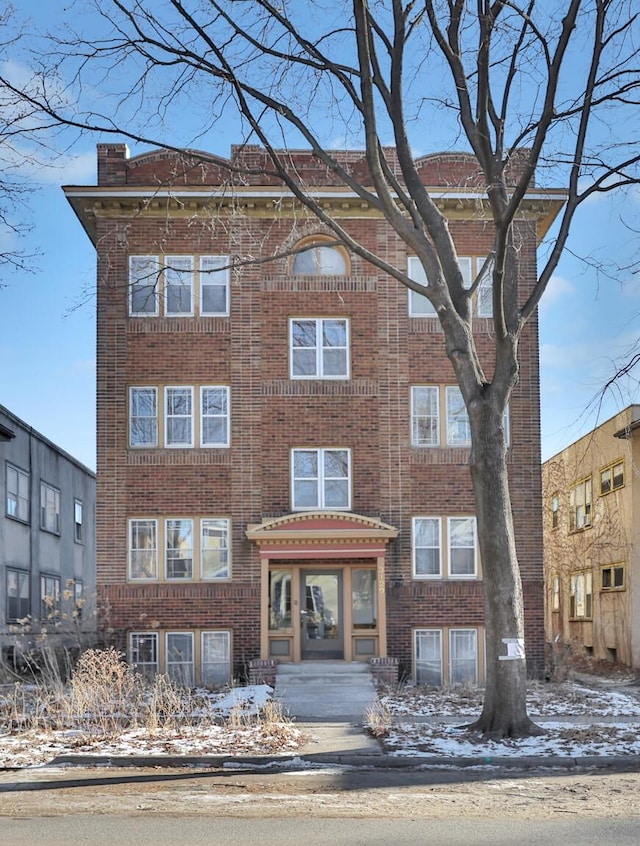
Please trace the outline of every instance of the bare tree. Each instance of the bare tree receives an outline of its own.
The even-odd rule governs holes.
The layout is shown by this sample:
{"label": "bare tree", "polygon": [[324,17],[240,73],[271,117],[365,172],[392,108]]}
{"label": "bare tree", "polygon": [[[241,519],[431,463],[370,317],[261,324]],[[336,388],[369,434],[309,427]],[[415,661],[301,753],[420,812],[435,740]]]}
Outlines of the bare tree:
{"label": "bare tree", "polygon": [[[526,713],[526,660],[504,660],[504,640],[523,642],[523,605],[508,480],[504,412],[518,377],[518,342],[558,263],[579,205],[592,195],[635,184],[638,178],[638,24],[633,0],[357,0],[218,2],[211,0],[169,0],[160,7],[151,0],[96,0],[95,31],[56,38],[54,63],[44,68],[28,93],[6,76],[0,83],[60,123],[178,149],[194,148],[215,131],[223,115],[239,137],[265,147],[264,174],[276,179],[351,250],[432,302],[442,326],[446,347],[468,410],[472,436],[470,462],[484,575],[487,646],[487,684],[483,712],[474,727],[486,734],[517,737],[537,730]],[[446,218],[418,175],[411,147],[429,131],[474,154],[493,234],[493,362],[480,361],[469,304],[480,280],[465,288]],[[354,238],[310,193],[288,166],[287,148],[306,145],[344,186],[377,209],[424,267],[429,286],[423,287]],[[524,295],[518,270],[518,222],[536,174],[564,189],[566,202],[537,279]],[[339,133],[343,145],[365,147],[369,174],[365,183],[332,154],[332,138]],[[197,136],[185,137],[179,117],[189,107],[201,126]],[[66,80],[79,98],[71,110],[60,95]],[[387,142],[394,146],[400,174],[391,162]],[[92,91],[90,106],[81,108],[86,90]]]}

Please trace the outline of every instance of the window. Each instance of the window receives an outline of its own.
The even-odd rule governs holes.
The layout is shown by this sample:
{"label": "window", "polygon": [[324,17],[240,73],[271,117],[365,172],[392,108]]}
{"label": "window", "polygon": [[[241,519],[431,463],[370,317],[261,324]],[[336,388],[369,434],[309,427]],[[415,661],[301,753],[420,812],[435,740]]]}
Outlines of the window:
{"label": "window", "polygon": [[57,622],[60,618],[60,588],[61,582],[59,576],[41,575],[40,580],[41,601],[40,620],[47,621]]}
{"label": "window", "polygon": [[159,671],[158,652],[158,634],[155,632],[131,632],[129,639],[129,657],[130,663],[134,665],[147,681],[152,682],[154,675]]}
{"label": "window", "polygon": [[605,592],[625,589],[625,566],[622,562],[621,564],[608,565],[601,567],[601,590]]}
{"label": "window", "polygon": [[7,601],[6,614],[7,622],[18,622],[28,617],[31,613],[30,590],[30,580],[29,573],[23,571],[7,569],[6,574]]}
{"label": "window", "polygon": [[60,491],[43,482],[41,484],[41,528],[46,531],[58,534],[60,533]]}
{"label": "window", "polygon": [[552,517],[552,529],[557,529],[559,525],[559,498],[557,494],[552,497],[551,507]]}
{"label": "window", "polygon": [[443,682],[442,649],[442,632],[438,629],[423,629],[414,631],[415,677],[416,683],[434,686],[441,686]]}
{"label": "window", "polygon": [[552,578],[551,587],[551,608],[552,612],[558,612],[560,609],[560,579],[558,575],[554,575]]}
{"label": "window", "polygon": [[166,316],[191,316],[194,312],[193,300],[194,290],[194,265],[192,256],[166,256],[164,274],[165,312]]}
{"label": "window", "polygon": [[200,442],[202,447],[229,447],[229,388],[220,386],[200,387],[200,405],[201,417]]}
{"label": "window", "polygon": [[575,531],[591,525],[592,517],[592,481],[590,476],[579,482],[570,489],[569,496],[569,531]]}
{"label": "window", "polygon": [[181,255],[165,256],[150,255],[146,256],[129,256],[129,310],[132,317],[159,317],[162,302],[165,317],[194,316],[197,302],[200,316],[227,316],[229,312],[229,280],[227,256],[200,256],[198,260],[198,274],[194,272],[195,260],[192,255]]}
{"label": "window", "polygon": [[618,461],[613,464],[605,468],[600,471],[600,494],[604,495],[614,490],[616,490],[624,486],[624,461]]}
{"label": "window", "polygon": [[592,573],[590,570],[571,574],[570,579],[569,614],[570,619],[592,619]]}
{"label": "window", "polygon": [[301,251],[296,254],[293,260],[292,271],[294,275],[346,275],[347,269],[347,263],[344,250],[337,246],[319,243],[301,247]]}
{"label": "window", "polygon": [[165,447],[193,447],[193,389],[189,387],[165,387]]}
{"label": "window", "polygon": [[227,256],[201,256],[199,266],[200,298],[200,316],[227,316],[229,312],[229,272],[228,267],[229,261]]}
{"label": "window", "polygon": [[437,517],[415,517],[413,521],[413,572],[415,578],[441,578],[442,574],[440,553],[441,545],[441,520]]}
{"label": "window", "polygon": [[478,664],[479,655],[478,646],[478,629],[430,629],[414,629],[414,673],[416,683],[437,686],[444,684],[474,684],[478,682],[479,675]]}
{"label": "window", "polygon": [[471,437],[470,424],[466,407],[459,387],[455,386],[447,386],[446,391],[446,409],[447,421],[446,425],[447,437],[448,446],[467,447],[471,445]]}
{"label": "window", "polygon": [[476,576],[476,522],[475,517],[448,517],[449,556],[449,574],[451,578],[464,578]]}
{"label": "window", "polygon": [[157,579],[158,575],[157,562],[157,521],[152,519],[131,519],[129,523],[129,578],[133,580],[148,579]]}
{"label": "window", "polygon": [[[480,281],[476,290],[477,302],[477,316],[490,318],[493,317],[493,270],[494,264],[492,260],[487,266],[481,277]],[[481,272],[485,261],[484,257],[477,258],[477,273]]]}
{"label": "window", "polygon": [[85,604],[84,591],[84,583],[80,580],[75,580],[73,584],[73,597],[74,607],[73,616],[77,619],[82,619],[82,610]]}
{"label": "window", "polygon": [[437,386],[413,386],[411,390],[412,445],[417,446],[438,446],[440,442],[439,390]]}
{"label": "window", "polygon": [[230,676],[230,633],[223,631],[204,631],[201,635],[202,673],[202,684],[207,687],[212,687],[228,683]]}
{"label": "window", "polygon": [[193,579],[193,519],[167,519],[165,523],[165,579],[170,580]]}
{"label": "window", "polygon": [[78,543],[82,543],[84,538],[83,537],[83,502],[75,498],[74,503],[74,540]]}
{"label": "window", "polygon": [[6,468],[6,515],[25,522],[29,522],[29,474],[7,463]]}
{"label": "window", "polygon": [[350,509],[350,451],[346,449],[293,449],[292,454],[292,506],[293,510],[308,509]]}
{"label": "window", "polygon": [[194,635],[190,632],[167,632],[166,637],[166,667],[167,675],[177,684],[191,688],[194,684]]}
{"label": "window", "polygon": [[333,318],[310,319],[291,319],[290,324],[290,377],[303,379],[316,378],[332,379],[349,378],[348,320]]}
{"label": "window", "polygon": [[476,684],[478,679],[477,660],[477,631],[473,629],[451,629],[449,633],[450,679],[450,684]]}
{"label": "window", "polygon": [[157,420],[157,387],[131,387],[130,392],[130,435],[129,442],[132,447],[155,447],[158,443]]}
{"label": "window", "polygon": [[202,580],[230,579],[229,557],[229,520],[222,518],[201,519],[200,575]]}
{"label": "window", "polygon": [[[409,315],[416,317],[436,317],[436,310],[427,297],[409,289]],[[427,288],[429,283],[422,264],[417,257],[408,257],[407,275],[414,281]],[[469,257],[459,257],[458,261],[463,280],[463,286],[468,289],[472,283],[472,259]]]}

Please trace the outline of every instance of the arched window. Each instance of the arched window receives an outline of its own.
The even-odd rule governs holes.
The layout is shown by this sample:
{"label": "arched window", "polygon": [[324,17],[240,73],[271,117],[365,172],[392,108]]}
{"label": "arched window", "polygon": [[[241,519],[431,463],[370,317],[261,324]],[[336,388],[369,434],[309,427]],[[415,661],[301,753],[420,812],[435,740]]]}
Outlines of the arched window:
{"label": "arched window", "polygon": [[347,275],[347,258],[345,250],[341,247],[327,244],[317,240],[311,240],[298,245],[300,252],[294,256],[292,264],[292,271],[294,275]]}

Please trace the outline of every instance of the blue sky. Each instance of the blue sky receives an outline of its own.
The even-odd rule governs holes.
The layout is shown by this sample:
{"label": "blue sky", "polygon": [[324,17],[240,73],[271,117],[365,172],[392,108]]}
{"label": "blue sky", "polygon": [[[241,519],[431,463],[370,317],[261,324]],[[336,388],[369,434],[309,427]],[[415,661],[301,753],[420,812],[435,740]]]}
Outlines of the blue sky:
{"label": "blue sky", "polygon": [[[90,467],[95,468],[95,256],[91,244],[64,198],[60,185],[95,184],[95,138],[83,138],[50,167],[32,167],[27,174],[34,190],[31,198],[32,230],[20,247],[41,252],[32,263],[32,272],[14,273],[0,267],[0,351],[4,365],[0,379],[0,403]],[[606,394],[601,403],[594,401],[616,366],[634,348],[640,333],[640,275],[617,272],[615,280],[571,254],[624,265],[632,260],[640,241],[629,225],[640,225],[640,193],[619,194],[590,201],[577,215],[569,247],[542,302],[540,313],[542,428],[543,459],[550,456],[640,396],[636,379],[630,377]],[[39,0],[21,0],[20,13],[35,13],[40,26],[71,9],[87,9],[86,4],[45,4]],[[208,145],[204,137],[198,147],[227,156],[229,144],[238,139],[216,129],[215,140]],[[12,242],[7,233],[0,231],[0,247]]]}

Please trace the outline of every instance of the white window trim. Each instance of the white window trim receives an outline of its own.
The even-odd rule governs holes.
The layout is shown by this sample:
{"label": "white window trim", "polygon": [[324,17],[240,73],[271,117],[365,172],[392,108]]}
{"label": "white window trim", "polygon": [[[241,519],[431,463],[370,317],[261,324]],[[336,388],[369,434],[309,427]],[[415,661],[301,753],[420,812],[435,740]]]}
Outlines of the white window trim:
{"label": "white window trim", "polygon": [[[6,499],[5,503],[6,515],[11,518],[28,524],[30,520],[30,474],[10,462],[6,462],[5,467]],[[16,474],[16,491],[10,491],[8,477],[10,471]],[[15,507],[16,513],[12,514],[8,504],[10,499],[15,502]],[[20,491],[22,481],[26,486],[26,496],[21,496]],[[25,516],[20,516],[21,504],[24,505]]]}
{"label": "white window trim", "polygon": [[[454,448],[465,449],[470,448],[471,444],[471,435],[469,417],[461,390],[458,385],[447,385],[445,388],[445,412],[446,440],[447,446]],[[458,418],[451,418],[451,422],[458,419],[462,421],[466,421],[469,437],[463,441],[458,442],[454,442],[450,435],[450,423],[449,396],[455,391],[459,395],[463,406],[463,410]]]}
{"label": "white window trim", "polygon": [[[164,389],[164,447],[168,449],[188,449],[194,447],[195,411],[194,402],[194,390],[193,386],[181,385],[167,385]],[[183,442],[169,443],[169,416],[181,419],[189,419],[190,423],[190,438],[189,442]],[[188,392],[190,397],[190,415],[169,415],[168,410],[170,391],[181,391]]]}
{"label": "white window trim", "polygon": [[[478,580],[478,550],[477,521],[475,516],[471,515],[452,515],[447,517],[447,574],[449,579],[454,580]],[[470,547],[452,547],[452,536],[451,523],[455,520],[471,520],[473,528],[473,557],[474,569],[472,574],[456,574],[452,573],[452,549],[467,549]]]}
{"label": "white window trim", "polygon": [[[230,423],[231,419],[230,402],[230,390],[228,386],[220,385],[202,385],[199,391],[199,424],[200,446],[203,448],[228,448],[230,445]],[[205,442],[204,435],[204,426],[205,416],[203,411],[204,407],[204,392],[208,390],[216,390],[225,392],[226,415],[205,415],[209,417],[225,418],[225,440],[218,442]]]}
{"label": "white window trim", "polygon": [[412,675],[415,683],[419,684],[424,682],[418,681],[418,649],[419,635],[423,633],[434,633],[438,635],[440,674],[440,686],[445,685],[445,671],[443,651],[443,629],[436,627],[420,627],[413,629],[412,636],[412,655],[413,671]]}
{"label": "white window trim", "polygon": [[[227,581],[231,581],[231,520],[227,517],[219,517],[210,516],[206,517],[201,517],[198,522],[199,554],[198,568],[200,581],[208,583]],[[211,577],[205,576],[203,571],[204,553],[204,535],[203,537],[204,523],[215,521],[225,523],[226,547],[227,559],[225,575]]]}
{"label": "white window trim", "polygon": [[[336,446],[320,448],[312,447],[298,447],[291,450],[290,464],[291,496],[291,511],[316,511],[329,510],[350,511],[352,499],[352,465],[350,448]],[[332,505],[328,507],[325,503],[326,498],[325,494],[324,453],[332,451],[344,451],[347,455],[347,485],[348,503],[343,506]],[[296,452],[316,452],[318,459],[318,469],[317,484],[318,504],[314,506],[302,505],[298,507],[295,503],[295,456]]]}
{"label": "white window trim", "polygon": [[[84,508],[82,500],[75,498],[74,501],[74,541],[80,544],[84,543]],[[78,521],[78,513],[80,517]]]}
{"label": "white window trim", "polygon": [[[128,443],[130,448],[135,449],[146,449],[157,448],[158,444],[158,388],[155,386],[140,386],[136,385],[129,388],[129,413],[128,417],[129,433]],[[147,443],[133,443],[133,416],[134,397],[136,392],[147,391],[153,392],[155,409],[155,415],[137,419],[148,419],[154,421],[155,429],[155,436],[153,440]]]}
{"label": "white window trim", "polygon": [[[413,579],[418,580],[443,580],[443,575],[442,520],[442,517],[427,515],[419,515],[412,518],[412,571]],[[436,520],[438,525],[438,541],[439,571],[437,574],[422,574],[417,572],[416,555],[418,547],[416,545],[416,528],[418,520]]]}
{"label": "white window trim", "polygon": [[[128,662],[137,668],[155,667],[154,674],[160,673],[160,640],[158,631],[150,631],[141,630],[129,632],[128,643]],[[145,663],[147,662],[138,662],[134,660],[133,648],[134,638],[139,638],[142,637],[149,638],[155,642],[155,662]]]}
{"label": "white window trim", "polygon": [[[342,381],[350,379],[350,361],[351,355],[350,322],[349,318],[340,316],[332,317],[308,317],[298,316],[289,319],[289,372],[291,380],[315,380]],[[345,323],[345,363],[346,369],[344,374],[324,374],[323,361],[323,353],[325,349],[332,349],[323,346],[322,341],[324,323],[329,321]],[[296,322],[311,322],[315,324],[316,335],[315,352],[316,361],[314,374],[294,374],[294,350],[293,339],[293,327]]]}
{"label": "white window trim", "polygon": [[460,684],[465,682],[453,682],[453,646],[454,634],[462,632],[466,634],[470,633],[474,634],[475,646],[474,673],[474,677],[471,681],[472,684],[477,684],[479,675],[479,644],[478,629],[473,627],[451,626],[448,631],[449,638],[448,673],[449,684]]}
{"label": "white window trim", "polygon": [[226,642],[227,677],[224,683],[230,680],[232,672],[232,655],[231,632],[223,629],[219,630],[201,630],[200,645],[200,673],[201,683],[205,686],[208,682],[205,678],[205,662],[204,658],[205,652],[205,640],[206,636],[214,635],[218,636],[223,635]]}
{"label": "white window trim", "polygon": [[[158,562],[159,556],[159,541],[160,543],[158,520],[154,518],[144,517],[134,517],[127,520],[127,543],[128,571],[127,575],[128,581],[142,583],[159,582],[159,566]],[[133,557],[133,553],[138,551],[137,547],[134,551],[131,543],[133,523],[150,523],[154,525],[155,538],[154,557],[154,575],[148,576],[134,576],[132,568]]]}
{"label": "white window trim", "polygon": [[[168,677],[173,678],[171,672],[170,667],[186,664],[190,664],[191,669],[189,685],[195,684],[196,676],[196,667],[195,640],[194,631],[184,630],[167,630],[165,633],[164,643],[165,647],[165,670]],[[187,637],[191,645],[191,658],[190,662],[184,661],[169,661],[169,639],[174,636]],[[184,680],[172,679],[178,684],[182,684]]]}
{"label": "white window trim", "polygon": [[[40,490],[40,529],[53,534],[60,535],[61,531],[61,493],[59,489],[44,481],[41,481]],[[53,495],[53,514],[55,526],[52,528],[47,524],[47,516],[49,513],[49,494]]]}
{"label": "white window trim", "polygon": [[[196,556],[194,519],[190,517],[181,517],[173,516],[164,518],[164,535],[163,539],[164,557],[164,581],[174,583],[182,583],[193,582],[195,577]],[[180,576],[169,576],[169,553],[170,551],[168,543],[169,537],[169,524],[175,522],[184,523],[188,523],[190,528],[189,532],[191,540],[190,552],[191,570],[190,575]],[[177,556],[172,560],[177,561],[181,560],[180,556]]]}
{"label": "white window trim", "polygon": [[[488,265],[486,270],[479,282],[476,292],[476,310],[478,318],[493,318],[493,299],[492,295],[493,281],[493,270],[494,264],[492,260]],[[480,274],[484,263],[486,259],[485,255],[476,258],[476,273]],[[481,305],[483,301],[482,293],[489,292],[488,300],[483,300],[490,303],[486,309],[481,309]]]}
{"label": "white window trim", "polygon": [[[128,267],[128,288],[129,316],[135,318],[159,317],[160,285],[160,271],[159,256],[151,254],[137,254],[129,256]],[[133,311],[133,290],[134,286],[133,271],[133,265],[137,259],[146,259],[150,265],[149,276],[155,275],[156,280],[151,287],[154,305],[154,311]]]}
{"label": "white window trim", "polygon": [[[224,317],[229,316],[230,287],[229,258],[227,255],[201,255],[198,264],[198,276],[199,296],[198,300],[199,310],[200,317],[214,317],[212,316]],[[221,312],[208,312],[204,310],[204,285],[215,287],[220,287],[225,289],[225,310]],[[218,274],[222,276],[222,282],[212,281],[218,278]],[[204,265],[210,261],[212,268],[205,268]],[[202,280],[208,280],[204,284]]]}
{"label": "white window trim", "polygon": [[[410,418],[411,432],[410,434],[412,446],[419,448],[431,449],[440,447],[441,443],[441,423],[440,400],[440,385],[412,385],[410,397]],[[436,443],[421,443],[416,441],[415,436],[414,418],[416,417],[415,406],[415,391],[427,389],[435,392],[436,402]]]}
{"label": "white window trim", "polygon": [[[166,317],[193,317],[195,313],[194,308],[195,288],[194,257],[191,255],[168,255],[164,257],[163,274],[163,284],[162,288],[163,294],[164,313]],[[190,280],[185,287],[188,287],[190,294],[190,311],[169,311],[169,300],[168,291],[169,285],[167,278],[170,273],[177,273],[179,278],[183,280],[184,276],[190,275]],[[180,267],[181,263],[186,266]]]}

